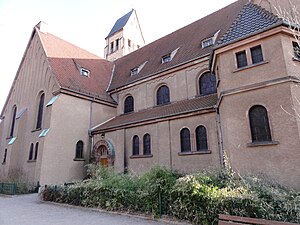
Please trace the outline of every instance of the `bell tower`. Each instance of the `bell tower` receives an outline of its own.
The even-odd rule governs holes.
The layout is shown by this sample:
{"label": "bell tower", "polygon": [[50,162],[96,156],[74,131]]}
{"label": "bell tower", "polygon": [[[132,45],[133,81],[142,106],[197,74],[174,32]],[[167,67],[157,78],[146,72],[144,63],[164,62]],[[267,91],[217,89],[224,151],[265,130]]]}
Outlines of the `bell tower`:
{"label": "bell tower", "polygon": [[106,46],[104,49],[104,58],[110,61],[113,61],[119,58],[136,50],[145,45],[145,42],[137,16],[136,10],[132,9],[131,11],[123,16],[117,20],[106,38],[105,37],[106,42]]}

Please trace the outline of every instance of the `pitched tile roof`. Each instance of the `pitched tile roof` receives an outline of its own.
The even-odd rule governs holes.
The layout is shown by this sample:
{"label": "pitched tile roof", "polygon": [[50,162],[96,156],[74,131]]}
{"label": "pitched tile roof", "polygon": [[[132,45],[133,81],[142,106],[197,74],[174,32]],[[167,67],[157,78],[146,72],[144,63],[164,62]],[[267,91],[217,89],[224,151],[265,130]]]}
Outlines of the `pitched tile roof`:
{"label": "pitched tile roof", "polygon": [[[35,28],[40,38],[44,48],[53,73],[60,87],[65,88],[106,101],[114,103],[113,99],[107,94],[106,90],[109,83],[113,64],[87,51],[61,39],[49,33],[44,33]],[[80,74],[80,67],[90,71],[90,77],[85,77]]]}
{"label": "pitched tile roof", "polygon": [[159,106],[133,113],[120,115],[109,121],[93,129],[91,133],[95,133],[110,129],[118,128],[123,126],[135,124],[153,120],[158,119],[170,117],[182,114],[185,114],[212,108],[216,105],[217,101],[217,94],[207,95],[209,96],[198,97],[193,99],[185,100],[180,101],[165,105]]}
{"label": "pitched tile roof", "polygon": [[127,23],[131,15],[134,11],[134,9],[131,10],[131,11],[120,18],[118,19],[109,33],[106,38],[109,37],[115,33],[121,30]]}
{"label": "pitched tile roof", "polygon": [[[135,81],[181,64],[206,55],[211,53],[213,47],[202,48],[201,41],[212,36],[220,30],[218,37],[223,36],[233,23],[248,0],[240,0],[197,21],[170,34],[162,38],[143,47],[138,50],[115,61],[115,70],[109,90],[113,90],[126,85]],[[178,48],[179,49],[171,62],[161,64],[161,57],[168,54]],[[130,70],[142,64],[147,61],[147,63],[137,76],[131,76]]]}
{"label": "pitched tile roof", "polygon": [[270,27],[281,21],[279,18],[270,12],[259,6],[251,3],[247,3],[244,7],[241,12],[228,31],[218,42],[219,45],[223,45],[240,39],[246,37]]}

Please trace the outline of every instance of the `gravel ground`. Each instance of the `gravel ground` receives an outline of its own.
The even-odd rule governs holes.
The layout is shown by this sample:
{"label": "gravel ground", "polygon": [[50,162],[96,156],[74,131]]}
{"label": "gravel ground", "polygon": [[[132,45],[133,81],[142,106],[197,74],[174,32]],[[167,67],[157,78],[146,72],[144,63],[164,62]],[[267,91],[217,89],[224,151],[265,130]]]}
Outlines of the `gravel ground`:
{"label": "gravel ground", "polygon": [[0,196],[0,225],[56,225],[60,224],[67,225],[155,225],[178,224],[185,224],[169,221],[155,221],[134,216],[122,215],[115,213],[111,213],[89,209],[79,207],[75,207],[49,203],[40,201],[37,194],[28,194],[30,195],[25,195],[10,197]]}

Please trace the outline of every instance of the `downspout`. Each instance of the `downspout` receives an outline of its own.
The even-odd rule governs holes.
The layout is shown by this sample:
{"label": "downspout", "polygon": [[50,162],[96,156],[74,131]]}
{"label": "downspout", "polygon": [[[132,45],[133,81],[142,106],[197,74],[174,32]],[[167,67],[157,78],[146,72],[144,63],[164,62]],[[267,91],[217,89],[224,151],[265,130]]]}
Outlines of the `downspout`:
{"label": "downspout", "polygon": [[124,129],[124,173],[127,173],[128,171],[128,167],[127,154],[127,150],[126,145],[127,147],[126,136],[126,129]]}
{"label": "downspout", "polygon": [[94,143],[94,138],[91,131],[92,125],[92,115],[93,107],[93,103],[95,99],[95,96],[92,101],[91,99],[90,106],[90,120],[88,133],[89,137],[89,163],[91,163],[91,159],[92,149],[94,144],[93,141]]}
{"label": "downspout", "polygon": [[221,124],[221,120],[220,115],[219,108],[217,108],[217,118],[216,118],[218,134],[219,148],[220,164],[223,168],[224,166],[224,151],[223,140]]}
{"label": "downspout", "polygon": [[170,155],[170,168],[172,172],[172,153],[171,138],[171,131],[170,124],[170,120],[168,120],[169,132],[169,141]]}

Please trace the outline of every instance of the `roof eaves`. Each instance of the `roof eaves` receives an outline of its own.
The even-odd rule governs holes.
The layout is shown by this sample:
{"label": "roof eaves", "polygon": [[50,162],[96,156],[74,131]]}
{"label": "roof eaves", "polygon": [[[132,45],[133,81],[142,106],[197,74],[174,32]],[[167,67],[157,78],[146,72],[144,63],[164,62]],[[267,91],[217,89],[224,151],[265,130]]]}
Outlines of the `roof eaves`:
{"label": "roof eaves", "polygon": [[190,116],[191,113],[198,112],[208,111],[211,112],[215,111],[215,106],[210,106],[208,107],[203,107],[205,108],[191,110],[175,113],[162,116],[158,116],[145,119],[137,120],[132,122],[128,122],[115,125],[109,126],[103,129],[100,128],[100,129],[92,131],[92,133],[100,132],[104,132],[111,129],[117,129],[125,127],[137,125],[141,123],[144,123],[153,121],[158,119],[160,120],[164,120],[168,118],[179,116],[185,114],[186,116]]}

